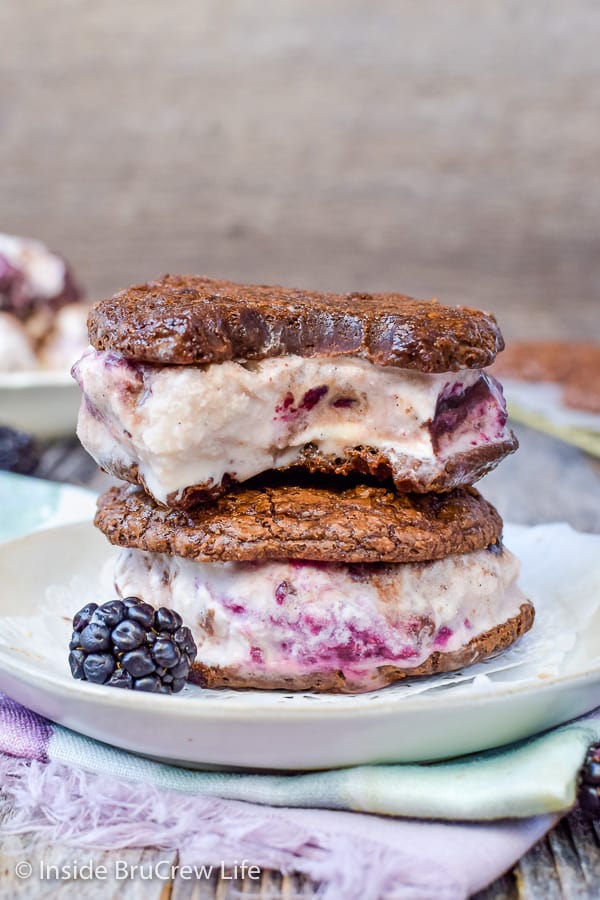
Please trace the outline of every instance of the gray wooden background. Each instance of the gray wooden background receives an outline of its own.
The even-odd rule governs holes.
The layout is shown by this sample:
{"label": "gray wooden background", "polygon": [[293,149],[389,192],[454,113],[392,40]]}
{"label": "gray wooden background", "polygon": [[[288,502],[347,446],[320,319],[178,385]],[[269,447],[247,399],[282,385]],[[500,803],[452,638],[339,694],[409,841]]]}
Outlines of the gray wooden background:
{"label": "gray wooden background", "polygon": [[169,269],[338,289],[393,289],[495,309],[507,334],[588,336],[598,325],[600,214],[600,5],[594,0],[452,0],[145,0],[1,0],[0,13],[0,229],[40,236],[70,256],[94,297]]}

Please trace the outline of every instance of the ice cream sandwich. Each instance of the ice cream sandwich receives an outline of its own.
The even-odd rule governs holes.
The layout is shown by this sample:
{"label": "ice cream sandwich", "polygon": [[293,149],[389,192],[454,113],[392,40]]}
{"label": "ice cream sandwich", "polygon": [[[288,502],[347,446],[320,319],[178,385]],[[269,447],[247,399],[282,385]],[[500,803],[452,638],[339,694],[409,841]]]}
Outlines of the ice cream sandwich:
{"label": "ice cream sandwich", "polygon": [[506,649],[532,626],[534,610],[517,585],[519,563],[502,544],[502,518],[471,485],[518,446],[508,426],[501,386],[484,371],[504,345],[498,325],[491,314],[393,294],[329,294],[170,275],[124,291],[96,305],[88,318],[92,348],[73,368],[83,393],[78,432],[83,444],[105,470],[130,484],[109,490],[100,499],[95,524],[120,550],[113,575],[117,593],[177,610],[191,629],[199,649],[191,677],[202,686],[344,692],[366,692],[406,678],[456,670]]}
{"label": "ice cream sandwich", "polygon": [[126,290],[95,306],[88,321],[93,348],[73,369],[84,395],[77,432],[83,444],[106,472],[143,487],[160,505],[187,509],[263,472],[300,466],[308,471],[341,474],[357,472],[391,480],[399,492],[446,491],[478,480],[518,445],[506,422],[506,409],[499,384],[484,371],[504,345],[494,316],[477,310],[450,307],[397,294],[331,294],[217,281],[202,277],[168,277]]}
{"label": "ice cream sandwich", "polygon": [[446,672],[472,664],[506,648],[532,626],[533,608],[517,587],[518,561],[502,544],[502,522],[495,509],[471,487],[442,494],[404,495],[377,485],[347,485],[345,478],[321,483],[240,486],[219,499],[192,512],[162,509],[138,487],[113,488],[101,497],[95,523],[111,542],[122,547],[113,576],[120,596],[136,595],[177,610],[191,629],[199,651],[190,678],[203,686],[363,693],[408,677]]}

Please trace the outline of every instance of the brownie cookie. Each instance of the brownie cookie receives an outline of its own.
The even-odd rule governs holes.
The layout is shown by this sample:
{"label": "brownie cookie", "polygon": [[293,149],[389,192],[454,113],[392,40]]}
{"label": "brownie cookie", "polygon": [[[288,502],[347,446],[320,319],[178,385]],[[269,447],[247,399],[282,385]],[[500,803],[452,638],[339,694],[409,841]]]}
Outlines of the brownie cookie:
{"label": "brownie cookie", "polygon": [[417,562],[441,559],[448,555],[476,551],[501,541],[502,521],[495,509],[474,488],[459,489],[446,494],[400,495],[381,486],[305,486],[282,484],[277,486],[246,487],[235,489],[215,502],[191,513],[161,508],[145,492],[127,487],[111,488],[99,498],[95,524],[113,544],[209,562],[262,560],[290,558],[342,562]]}
{"label": "brownie cookie", "polygon": [[533,605],[528,602],[522,604],[518,615],[474,638],[459,650],[448,652],[434,651],[425,662],[416,667],[383,665],[359,679],[347,678],[340,669],[292,676],[281,676],[257,671],[243,675],[236,668],[206,666],[199,662],[194,663],[190,676],[190,681],[206,688],[254,689],[319,692],[324,693],[360,693],[378,689],[410,677],[434,675],[461,669],[503,652],[532,627],[535,615]]}
{"label": "brownie cookie", "polygon": [[245,285],[199,276],[166,275],[158,280],[128,288],[94,306],[88,320],[90,340],[95,349],[114,351],[129,359],[161,364],[197,365],[235,360],[257,360],[286,355],[313,356],[356,356],[381,366],[392,366],[432,373],[486,367],[505,345],[493,315],[469,308],[444,306],[434,301],[417,300],[400,294],[349,293],[341,295],[263,285]]}
{"label": "brownie cookie", "polygon": [[[391,480],[399,493],[444,493],[465,485],[471,485],[493,470],[504,457],[517,449],[519,443],[511,431],[506,440],[498,444],[488,444],[462,451],[447,461],[442,470],[434,473],[399,454],[395,456],[405,468],[407,474],[397,476],[389,456],[374,448],[362,446],[348,449],[343,455],[323,454],[308,444],[299,454],[298,462],[293,466],[279,468],[278,472],[295,471],[299,466],[313,474],[332,474],[342,476],[358,474],[372,477],[381,481]],[[198,507],[214,501],[240,484],[227,474],[220,482],[187,487],[180,493],[169,494],[163,506],[176,510],[186,510],[192,514]],[[123,466],[114,461],[101,467],[114,477],[140,487],[152,496],[147,484],[137,465]]]}
{"label": "brownie cookie", "polygon": [[[393,465],[388,454],[366,446],[350,448],[341,456],[323,454],[308,444],[301,452],[299,464],[312,473],[333,473],[337,475],[346,475],[357,473],[372,476],[381,480],[392,479],[396,491],[421,493],[436,492],[445,492],[464,485],[472,484],[494,469],[503,458],[517,449],[518,441],[512,432],[508,432],[506,439],[495,444],[485,444],[459,452],[447,460],[442,470],[434,473],[413,463],[407,458],[404,464],[409,473],[405,476],[398,474],[398,463]],[[396,454],[396,460],[402,460],[401,454]],[[194,500],[193,493],[189,499],[191,505]]]}

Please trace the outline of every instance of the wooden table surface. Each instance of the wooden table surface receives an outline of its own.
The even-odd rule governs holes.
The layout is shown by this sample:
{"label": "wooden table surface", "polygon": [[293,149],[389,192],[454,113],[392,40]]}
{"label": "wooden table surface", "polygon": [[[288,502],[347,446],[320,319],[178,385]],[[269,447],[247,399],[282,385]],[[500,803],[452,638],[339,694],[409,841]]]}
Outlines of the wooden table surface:
{"label": "wooden table surface", "polygon": [[[516,427],[521,445],[521,450],[485,479],[483,491],[497,506],[505,519],[525,523],[562,520],[581,530],[600,532],[600,460],[592,459],[573,447],[523,427]],[[513,870],[477,896],[478,900],[568,900],[600,897],[600,821],[588,822],[577,809],[568,816],[518,863]],[[74,880],[60,883],[61,897],[100,900],[111,897],[186,900],[232,900],[236,897],[287,900],[316,896],[316,886],[304,877],[264,871],[259,881],[224,880],[218,877],[192,883],[177,879],[171,882],[133,880],[119,883]],[[145,866],[164,860],[177,864],[177,855],[151,849],[105,852],[48,844],[31,835],[5,838],[0,849],[0,898],[40,898],[53,895],[56,883],[33,880],[19,881],[14,874],[15,859],[44,860],[53,865],[89,860],[110,866],[118,859]],[[72,442],[51,444],[46,449],[37,473],[43,477],[101,488],[108,480],[78,446]],[[0,816],[8,814],[10,809],[0,807]]]}

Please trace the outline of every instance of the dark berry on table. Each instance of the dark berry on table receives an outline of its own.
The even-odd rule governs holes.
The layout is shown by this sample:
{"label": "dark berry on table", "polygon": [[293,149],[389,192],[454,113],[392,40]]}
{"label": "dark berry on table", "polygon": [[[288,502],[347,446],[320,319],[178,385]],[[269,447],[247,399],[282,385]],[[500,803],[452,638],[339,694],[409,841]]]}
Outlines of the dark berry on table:
{"label": "dark berry on table", "polygon": [[116,666],[116,659],[109,653],[92,653],[87,656],[83,664],[83,669],[86,680],[95,683],[101,684],[105,683],[115,670]]}
{"label": "dark berry on table", "polygon": [[160,678],[154,674],[150,674],[147,676],[135,679],[133,686],[135,690],[151,692],[160,692],[163,686]]}
{"label": "dark berry on table", "polygon": [[138,648],[144,643],[146,636],[145,629],[138,622],[127,619],[118,624],[113,630],[111,634],[112,641],[117,650],[128,651]]}
{"label": "dark berry on table", "polygon": [[128,611],[128,618],[133,621],[139,623],[143,628],[148,629],[152,627],[155,612],[152,606],[141,601],[139,604],[129,606]]}
{"label": "dark berry on table", "polygon": [[182,625],[182,619],[177,612],[164,607],[156,611],[154,619],[154,628],[160,632],[165,631],[171,633],[173,633],[179,629]]}
{"label": "dark berry on table", "polygon": [[78,612],[73,618],[73,627],[75,631],[80,631],[90,623],[94,613],[98,608],[98,604],[94,603],[89,603]]}
{"label": "dark berry on table", "polygon": [[117,668],[105,683],[107,685],[127,689],[132,689],[134,682],[133,678],[129,672],[122,668]]}
{"label": "dark berry on table", "polygon": [[600,818],[600,744],[589,749],[580,773],[579,802],[581,810],[590,818]]}
{"label": "dark berry on table", "polygon": [[112,628],[123,620],[125,612],[125,605],[120,601],[110,601],[97,608],[94,613],[91,621],[106,625],[107,627]]}
{"label": "dark berry on table", "polygon": [[33,436],[23,432],[18,431],[6,426],[0,426],[0,469],[22,474],[29,474],[35,470],[38,464],[40,456],[39,448]]}
{"label": "dark berry on table", "polygon": [[80,645],[81,632],[77,631],[73,631],[70,643],[69,644],[69,650],[76,650]]}
{"label": "dark berry on table", "polygon": [[176,631],[174,635],[174,639],[182,651],[192,657],[192,661],[196,658],[197,649],[191,631],[187,626],[183,626]]}
{"label": "dark berry on table", "polygon": [[135,678],[143,677],[154,672],[156,667],[149,650],[146,648],[138,648],[124,654],[121,660],[122,666]]}
{"label": "dark berry on table", "polygon": [[98,623],[91,623],[85,627],[81,633],[80,640],[80,645],[82,649],[88,652],[102,651],[109,648],[110,642],[110,631],[105,625]]}
{"label": "dark berry on table", "polygon": [[588,784],[584,784],[580,790],[579,797],[579,801],[582,811],[592,818],[600,818],[600,795],[596,786]]}
{"label": "dark berry on table", "polygon": [[158,665],[168,668],[175,666],[180,662],[181,656],[181,652],[173,640],[169,638],[162,637],[154,643],[152,653],[152,657]]}
{"label": "dark berry on table", "polygon": [[172,678],[181,679],[179,678],[187,679],[189,674],[190,666],[190,662],[188,657],[183,656],[177,664],[171,668],[169,673]]}
{"label": "dark berry on table", "polygon": [[596,785],[600,785],[600,752],[597,758],[591,757],[586,767],[585,778],[586,783]]}
{"label": "dark berry on table", "polygon": [[68,659],[72,675],[75,679],[84,679],[84,673],[83,664],[86,658],[86,655],[84,651],[74,649],[69,655]]}
{"label": "dark berry on table", "polygon": [[197,651],[190,629],[183,625],[181,615],[167,608],[154,609],[151,605],[136,597],[128,597],[121,600],[113,600],[100,605],[89,603],[73,617],[73,631],[69,646],[69,663],[73,677],[95,683],[127,689],[134,689],[148,692],[175,693],[184,687]]}

